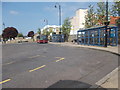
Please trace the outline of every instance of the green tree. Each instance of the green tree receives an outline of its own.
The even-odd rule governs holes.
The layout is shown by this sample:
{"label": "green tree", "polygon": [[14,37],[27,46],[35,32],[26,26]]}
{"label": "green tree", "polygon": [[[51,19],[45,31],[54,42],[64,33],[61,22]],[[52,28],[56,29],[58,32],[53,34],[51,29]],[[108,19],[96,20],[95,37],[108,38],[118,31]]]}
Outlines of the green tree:
{"label": "green tree", "polygon": [[104,25],[104,23],[106,19],[105,14],[106,16],[106,7],[105,2],[98,2],[97,5],[97,18],[98,22],[100,25]]}
{"label": "green tree", "polygon": [[[98,2],[97,5],[97,21],[100,25],[104,25],[104,22],[106,22],[106,3],[104,2]],[[111,15],[110,7],[108,7],[108,17]],[[109,19],[110,18],[108,18],[108,19]]]}
{"label": "green tree", "polygon": [[51,26],[49,29],[50,34],[51,33],[53,33],[53,28]]}
{"label": "green tree", "polygon": [[112,15],[115,16],[120,16],[120,1],[115,1],[112,7]]}
{"label": "green tree", "polygon": [[52,33],[53,32],[52,28],[47,28],[43,30],[43,35],[45,35],[49,36],[51,32]]}
{"label": "green tree", "polygon": [[39,27],[37,32],[40,36],[41,32],[41,29]]}
{"label": "green tree", "polygon": [[94,9],[94,6],[90,5],[88,6],[89,8],[87,14],[85,17],[86,21],[85,19],[85,27],[88,28],[89,28],[96,25],[96,17]]}
{"label": "green tree", "polygon": [[[120,17],[120,1],[115,1],[112,7],[112,15],[115,16],[119,16]],[[116,20],[116,24],[118,27],[120,32],[120,18],[118,19]]]}
{"label": "green tree", "polygon": [[17,37],[23,37],[23,34],[22,33],[18,33]]}
{"label": "green tree", "polygon": [[69,18],[66,18],[64,21],[63,25],[62,26],[62,34],[66,35],[65,36],[65,41],[68,41],[68,36],[69,38],[71,28],[71,24],[69,20]]}
{"label": "green tree", "polygon": [[43,35],[47,35],[48,37],[49,34],[49,30],[48,32],[47,28],[43,30]]}

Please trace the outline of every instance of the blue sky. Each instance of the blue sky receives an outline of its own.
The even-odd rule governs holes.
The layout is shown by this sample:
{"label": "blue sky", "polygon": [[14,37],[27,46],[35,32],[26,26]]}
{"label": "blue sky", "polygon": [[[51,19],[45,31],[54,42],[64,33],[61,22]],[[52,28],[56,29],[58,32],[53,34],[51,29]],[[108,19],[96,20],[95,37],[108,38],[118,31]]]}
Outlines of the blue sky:
{"label": "blue sky", "polygon": [[[47,19],[50,26],[51,25],[56,25],[60,24],[58,22],[58,8],[53,7],[55,6],[55,2],[2,2],[2,20],[5,24],[6,27],[15,27],[17,30],[25,35],[30,31],[33,30],[35,32],[37,32],[38,28],[42,28],[46,23],[45,24],[44,19]],[[75,15],[75,11],[79,8],[88,8],[88,5],[93,4],[91,5],[96,5],[96,3],[94,2],[60,2],[59,4],[61,5],[62,9],[62,21],[67,17],[71,17]]]}

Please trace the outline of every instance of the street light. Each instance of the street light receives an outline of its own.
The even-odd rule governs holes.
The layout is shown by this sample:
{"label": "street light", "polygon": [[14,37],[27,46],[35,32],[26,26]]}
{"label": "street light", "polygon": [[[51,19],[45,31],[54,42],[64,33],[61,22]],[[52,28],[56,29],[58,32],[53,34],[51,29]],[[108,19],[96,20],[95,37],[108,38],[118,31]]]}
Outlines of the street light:
{"label": "street light", "polygon": [[44,23],[45,21],[47,26],[48,24],[48,20],[46,19],[44,19]]}
{"label": "street light", "polygon": [[47,36],[48,28],[48,20],[46,19],[44,19],[44,22],[46,22],[47,29],[46,30],[46,34]]}
{"label": "street light", "polygon": [[104,22],[105,26],[105,42],[104,47],[107,47],[107,35],[108,37],[107,32],[107,28],[109,24],[108,17],[108,0],[106,0],[106,21]]}
{"label": "street light", "polygon": [[59,12],[59,20],[60,32],[61,34],[61,5],[58,3],[56,3],[55,7],[56,9],[58,4]]}
{"label": "street light", "polygon": [[3,29],[5,29],[5,23],[3,21],[3,27],[4,25]]}

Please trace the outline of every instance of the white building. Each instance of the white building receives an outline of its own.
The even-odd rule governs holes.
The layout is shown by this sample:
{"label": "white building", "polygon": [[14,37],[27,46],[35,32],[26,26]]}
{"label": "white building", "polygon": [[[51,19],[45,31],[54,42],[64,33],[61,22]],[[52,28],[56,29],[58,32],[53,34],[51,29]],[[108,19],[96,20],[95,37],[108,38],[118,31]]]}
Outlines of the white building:
{"label": "white building", "polygon": [[84,29],[85,27],[85,17],[87,14],[88,9],[77,9],[75,15],[76,16],[73,16],[70,20],[72,27],[72,31],[71,29],[70,35],[74,35],[78,33],[76,32],[81,29]]}
{"label": "white building", "polygon": [[45,31],[45,29],[49,31],[52,30],[52,32],[56,32],[54,33],[59,34],[59,30],[60,26],[54,25],[47,25],[45,26],[41,29],[42,33],[44,29]]}

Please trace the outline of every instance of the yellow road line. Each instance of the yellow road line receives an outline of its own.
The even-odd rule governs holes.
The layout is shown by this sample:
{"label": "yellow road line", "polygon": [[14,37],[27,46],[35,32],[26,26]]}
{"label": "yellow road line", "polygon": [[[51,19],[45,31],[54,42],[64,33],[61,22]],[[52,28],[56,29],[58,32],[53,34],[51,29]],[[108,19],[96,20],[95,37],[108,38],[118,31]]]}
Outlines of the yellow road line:
{"label": "yellow road line", "polygon": [[7,82],[11,80],[12,79],[6,79],[8,80],[1,81],[0,84],[6,83]]}
{"label": "yellow road line", "polygon": [[2,65],[5,66],[3,65],[8,65],[14,63],[14,61],[12,61],[10,62]]}
{"label": "yellow road line", "polygon": [[58,62],[65,59],[66,58],[61,58],[58,60],[55,61]]}
{"label": "yellow road line", "polygon": [[27,58],[32,58],[41,57],[39,56],[43,57],[47,57],[43,55],[35,55],[37,56],[32,56]]}
{"label": "yellow road line", "polygon": [[60,57],[54,57],[57,58],[62,58]]}
{"label": "yellow road line", "polygon": [[35,55],[37,56],[27,57],[30,58],[35,58],[41,56],[39,55]]}
{"label": "yellow road line", "polygon": [[10,63],[5,63],[7,64],[11,64],[15,62],[8,62]]}
{"label": "yellow road line", "polygon": [[45,57],[47,56],[43,56],[41,57]]}
{"label": "yellow road line", "polygon": [[41,66],[31,70],[29,70],[29,72],[33,72],[34,71],[42,68],[46,66],[47,65],[43,65]]}

